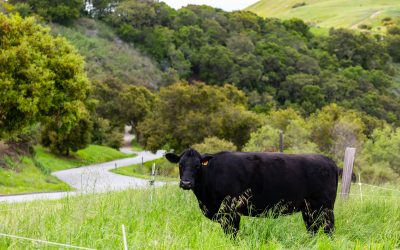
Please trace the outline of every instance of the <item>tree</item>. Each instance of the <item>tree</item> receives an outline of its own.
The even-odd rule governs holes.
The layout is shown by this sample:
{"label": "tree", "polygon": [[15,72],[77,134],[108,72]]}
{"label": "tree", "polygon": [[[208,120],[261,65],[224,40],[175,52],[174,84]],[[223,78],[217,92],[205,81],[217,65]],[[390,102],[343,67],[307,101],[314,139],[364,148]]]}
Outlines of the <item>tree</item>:
{"label": "tree", "polygon": [[120,93],[117,102],[119,120],[124,124],[128,124],[132,126],[133,131],[134,131],[138,137],[140,132],[136,130],[137,125],[150,113],[153,107],[155,100],[155,95],[143,86],[129,86],[124,90]]}
{"label": "tree", "polygon": [[243,150],[243,151],[252,152],[278,152],[279,150],[279,138],[280,130],[273,127],[269,125],[265,125],[254,132],[250,134],[250,139],[245,146]]}
{"label": "tree", "polygon": [[91,139],[91,134],[93,125],[89,118],[90,117],[83,117],[67,132],[60,132],[60,127],[57,122],[49,121],[44,128],[42,132],[41,140],[41,144],[46,147],[49,147],[51,151],[69,156],[71,151],[75,152],[76,151],[84,148],[90,143]]}
{"label": "tree", "polygon": [[398,174],[400,174],[400,154],[398,153],[400,150],[400,128],[394,129],[387,125],[384,129],[376,129],[373,133],[371,139],[366,142],[363,153],[367,158],[369,163],[378,163],[389,166],[392,169]]}
{"label": "tree", "polygon": [[359,151],[365,139],[364,131],[365,125],[361,118],[362,114],[352,110],[347,110],[335,104],[331,104],[324,107],[313,115],[308,119],[311,129],[311,138],[313,142],[317,144],[320,151],[333,156],[337,160],[343,160],[344,150],[347,147],[357,147]]}
{"label": "tree", "polygon": [[234,64],[233,59],[233,54],[230,50],[223,46],[219,45],[214,46],[206,45],[201,48],[198,54],[197,59],[195,65],[198,68],[198,72],[202,80],[203,80],[212,84],[224,84],[226,79],[228,79],[231,74]]}
{"label": "tree", "polygon": [[80,14],[84,7],[84,1],[80,0],[71,0],[67,1],[63,0],[12,0],[11,3],[26,3],[30,6],[32,11],[45,18],[50,21],[61,23],[66,23],[78,18]]}
{"label": "tree", "polygon": [[17,15],[6,16],[0,13],[0,37],[0,138],[19,133],[24,128],[34,123],[39,122],[45,123],[49,121],[56,123],[59,132],[67,133],[77,125],[78,121],[87,113],[86,106],[90,89],[90,84],[84,71],[83,59],[67,41],[60,37],[55,38],[50,35],[48,29],[37,24],[34,18],[24,19]]}
{"label": "tree", "polygon": [[208,86],[202,83],[195,83],[191,85],[184,83],[178,83],[161,89],[152,112],[139,124],[138,129],[142,134],[141,142],[147,149],[156,150],[163,147],[172,148],[179,151],[194,144],[202,142],[204,138],[213,136],[233,142],[238,148],[242,147],[249,137],[250,133],[256,129],[260,123],[258,116],[250,111],[244,110],[247,100],[241,97],[245,94],[233,87],[214,87]]}
{"label": "tree", "polygon": [[126,1],[122,1],[115,10],[110,18],[109,18],[111,23],[116,26],[119,26],[123,24],[128,24],[135,28],[139,28],[148,27],[153,25],[157,23],[156,19],[157,15],[154,6],[154,1],[150,0],[137,1],[135,0],[130,0]]}

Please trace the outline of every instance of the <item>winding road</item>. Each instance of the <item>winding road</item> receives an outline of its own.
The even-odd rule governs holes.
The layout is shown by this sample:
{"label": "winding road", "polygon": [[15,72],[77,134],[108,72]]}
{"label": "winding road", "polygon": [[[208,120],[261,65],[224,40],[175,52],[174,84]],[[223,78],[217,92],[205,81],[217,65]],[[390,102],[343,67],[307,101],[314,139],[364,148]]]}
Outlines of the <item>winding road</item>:
{"label": "winding road", "polygon": [[[125,176],[113,173],[108,170],[118,167],[121,167],[140,163],[143,161],[148,161],[162,157],[164,153],[163,151],[159,151],[155,154],[148,151],[136,152],[132,151],[129,145],[132,138],[128,132],[130,128],[126,128],[124,137],[125,147],[121,148],[121,152],[128,153],[136,153],[137,156],[104,163],[59,171],[52,173],[56,177],[65,182],[75,189],[74,191],[68,192],[39,193],[3,196],[0,197],[0,202],[22,202],[43,199],[58,199],[69,196],[73,196],[83,194],[101,193],[132,188],[141,188],[149,186],[149,182],[143,179]],[[161,182],[156,182],[155,185],[158,186],[164,184]]]}

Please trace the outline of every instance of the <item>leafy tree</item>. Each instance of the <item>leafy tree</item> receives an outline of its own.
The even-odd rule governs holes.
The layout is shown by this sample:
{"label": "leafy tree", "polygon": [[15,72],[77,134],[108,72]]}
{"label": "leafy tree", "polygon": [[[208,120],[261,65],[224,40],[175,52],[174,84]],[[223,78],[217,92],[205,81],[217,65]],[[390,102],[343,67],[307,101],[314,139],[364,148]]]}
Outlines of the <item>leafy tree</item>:
{"label": "leafy tree", "polygon": [[87,10],[89,15],[93,17],[98,18],[100,19],[105,17],[109,14],[111,14],[113,10],[117,5],[119,1],[120,0],[85,0],[85,6],[91,6],[91,9]]}
{"label": "leafy tree", "polygon": [[269,125],[265,125],[254,132],[250,134],[250,139],[247,143],[243,149],[243,151],[252,152],[278,152],[279,150],[279,138],[280,130],[273,127]]}
{"label": "leafy tree", "polygon": [[232,69],[234,65],[232,52],[224,46],[218,45],[214,46],[206,45],[200,49],[197,58],[195,66],[197,68],[200,75],[201,79],[207,82],[214,84],[218,84],[222,85],[227,78],[231,75]]}
{"label": "leafy tree", "polygon": [[330,29],[329,36],[327,39],[327,50],[332,54],[336,55],[343,66],[352,66],[361,65],[365,69],[383,69],[389,60],[389,56],[384,48],[383,43],[379,43],[376,39],[367,34],[363,33],[358,34],[353,31],[342,29]]}
{"label": "leafy tree", "polygon": [[246,151],[270,151],[274,152],[279,151],[280,133],[283,132],[284,140],[284,151],[291,153],[313,153],[318,152],[318,148],[316,144],[311,141],[311,129],[305,120],[301,117],[299,113],[290,108],[289,109],[273,111],[269,113],[265,121],[266,125],[251,134],[251,137],[245,148]]}
{"label": "leafy tree", "polygon": [[388,35],[386,39],[386,46],[389,54],[393,59],[394,62],[399,63],[400,63],[400,34],[395,34],[397,35]]}
{"label": "leafy tree", "polygon": [[378,163],[383,164],[388,166],[392,169],[398,174],[400,174],[400,157],[399,153],[400,147],[400,129],[394,129],[388,126],[384,127],[386,128],[381,129],[377,129],[372,133],[372,138],[365,143],[363,154],[367,157],[369,164]]}
{"label": "leafy tree", "polygon": [[361,114],[352,110],[347,110],[335,104],[330,105],[326,106],[311,116],[308,121],[310,123],[311,131],[311,138],[313,142],[317,144],[320,151],[332,156],[337,160],[342,160],[345,147],[357,147],[359,151],[365,138],[364,132],[365,126],[361,118]]}
{"label": "leafy tree", "polygon": [[121,116],[118,120],[122,123],[131,125],[133,130],[138,137],[139,134],[137,130],[136,131],[136,126],[150,113],[153,107],[155,100],[155,95],[148,90],[144,87],[140,86],[129,86],[119,93],[119,96],[117,100],[118,116]]}
{"label": "leafy tree", "polygon": [[233,142],[239,149],[248,140],[250,133],[260,124],[259,119],[254,113],[244,110],[247,100],[243,103],[242,92],[232,87],[211,87],[201,83],[195,83],[191,85],[183,83],[179,83],[161,89],[159,95],[155,104],[154,111],[147,116],[144,121],[139,124],[138,128],[142,136],[141,141],[145,147],[152,150],[156,150],[162,147],[172,148],[179,151],[191,145],[202,142],[204,138],[213,136]]}
{"label": "leafy tree", "polygon": [[83,60],[66,40],[60,37],[55,38],[50,35],[48,29],[36,24],[35,19],[31,18],[24,19],[17,15],[6,16],[0,13],[0,30],[5,31],[0,33],[0,137],[19,133],[24,128],[34,123],[52,121],[57,123],[58,131],[68,133],[87,112],[85,107],[90,88],[89,82],[84,72]]}
{"label": "leafy tree", "polygon": [[192,145],[192,147],[201,153],[216,153],[222,151],[236,151],[237,149],[235,145],[231,142],[221,139],[217,137],[206,137],[202,143]]}
{"label": "leafy tree", "polygon": [[302,36],[309,39],[312,37],[312,33],[310,31],[310,27],[302,20],[297,18],[293,18],[288,20],[283,21],[283,25],[290,30],[292,30],[298,33]]}
{"label": "leafy tree", "polygon": [[51,121],[47,122],[42,132],[41,141],[42,145],[50,148],[54,152],[63,154],[69,157],[70,151],[76,151],[80,149],[84,148],[90,143],[91,139],[92,122],[90,120],[88,116],[86,117],[81,117],[77,122],[68,132],[64,132],[60,131],[60,124],[56,121]]}
{"label": "leafy tree", "polygon": [[117,6],[115,10],[110,17],[111,23],[117,26],[124,24],[129,24],[131,27],[138,28],[148,27],[157,24],[157,16],[156,12],[154,8],[154,1],[150,0],[137,1],[135,0],[126,0],[128,1],[123,1]]}
{"label": "leafy tree", "polygon": [[32,11],[45,18],[50,21],[61,23],[67,23],[78,18],[84,6],[84,1],[80,0],[71,0],[67,1],[61,0],[12,0],[11,3],[27,3],[30,7]]}

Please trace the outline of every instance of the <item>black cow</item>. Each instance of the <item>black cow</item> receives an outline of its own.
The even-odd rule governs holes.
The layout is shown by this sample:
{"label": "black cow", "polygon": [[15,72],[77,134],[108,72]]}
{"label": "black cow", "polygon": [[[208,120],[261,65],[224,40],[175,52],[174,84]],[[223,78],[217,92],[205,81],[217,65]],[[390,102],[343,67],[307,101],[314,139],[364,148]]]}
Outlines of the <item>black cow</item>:
{"label": "black cow", "polygon": [[225,233],[232,234],[234,238],[239,229],[240,215],[251,216],[262,216],[271,211],[275,214],[290,214],[296,212],[301,212],[307,228],[310,232],[315,233],[322,226],[325,233],[330,234],[334,228],[334,215],[333,210],[337,192],[338,174],[337,166],[330,158],[315,154],[250,153],[234,152],[222,152],[215,154],[200,155],[195,149],[187,149],[180,156],[167,152],[166,157],[171,163],[179,163],[180,181],[180,187],[186,190],[192,189],[198,200],[200,208],[206,217],[220,223]]}

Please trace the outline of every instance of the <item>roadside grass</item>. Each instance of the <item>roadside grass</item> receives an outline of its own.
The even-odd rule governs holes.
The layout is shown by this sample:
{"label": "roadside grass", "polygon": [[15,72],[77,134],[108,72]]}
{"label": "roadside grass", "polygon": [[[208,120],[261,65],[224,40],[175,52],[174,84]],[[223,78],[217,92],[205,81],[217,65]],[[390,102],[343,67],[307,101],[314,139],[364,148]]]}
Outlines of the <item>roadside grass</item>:
{"label": "roadside grass", "polygon": [[43,170],[38,168],[35,163],[33,159],[29,157],[21,157],[20,162],[13,162],[12,163],[10,159],[10,164],[14,164],[16,167],[13,169],[8,169],[0,168],[0,194],[5,194],[28,193],[34,192],[53,191],[67,191],[72,189],[68,185],[61,181],[57,178],[48,174],[43,173]]}
{"label": "roadside grass", "polygon": [[136,154],[126,154],[114,149],[105,146],[95,145],[90,145],[86,148],[71,154],[71,156],[67,157],[53,154],[47,151],[42,146],[36,146],[35,149],[36,154],[35,158],[47,168],[51,170],[51,172],[67,169],[98,163],[110,161],[123,158],[132,157],[136,156]]}
{"label": "roadside grass", "polygon": [[20,156],[19,160],[6,158],[9,168],[0,168],[0,195],[9,194],[15,194],[37,192],[43,192],[66,191],[73,190],[68,185],[57,178],[51,175],[51,172],[67,169],[124,158],[129,157],[134,157],[136,154],[126,154],[108,147],[96,145],[89,145],[87,148],[80,150],[75,153],[72,153],[70,157],[59,156],[51,153],[41,146],[35,146],[35,157]]}
{"label": "roadside grass", "polygon": [[152,164],[155,164],[156,168],[156,180],[163,181],[177,181],[179,177],[179,171],[176,165],[168,162],[165,158],[161,158],[150,161],[144,162],[144,164],[137,164],[124,167],[117,168],[109,171],[114,173],[129,176],[146,179],[151,179]]}
{"label": "roadside grass", "polygon": [[[331,238],[322,233],[312,236],[307,233],[300,214],[279,217],[275,219],[242,217],[240,231],[236,240],[232,240],[223,233],[219,225],[205,218],[198,207],[197,201],[192,191],[184,191],[175,186],[165,186],[153,189],[138,189],[106,194],[71,197],[56,201],[37,201],[28,203],[0,204],[0,232],[15,235],[99,249],[123,249],[121,225],[125,225],[129,249],[394,249],[400,247],[400,195],[396,192],[376,190],[372,188],[364,187],[365,196],[362,201],[359,196],[351,196],[348,201],[342,201],[338,198],[335,209],[336,221],[336,230]],[[55,249],[54,247],[22,240],[0,237],[0,249]],[[352,186],[353,194],[357,194],[357,186]]]}

